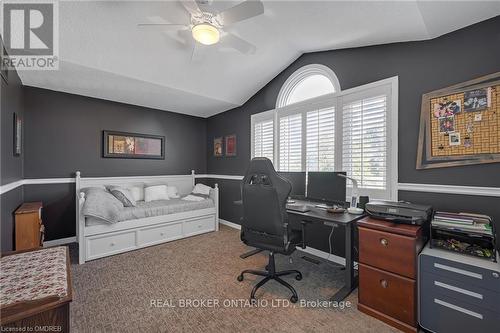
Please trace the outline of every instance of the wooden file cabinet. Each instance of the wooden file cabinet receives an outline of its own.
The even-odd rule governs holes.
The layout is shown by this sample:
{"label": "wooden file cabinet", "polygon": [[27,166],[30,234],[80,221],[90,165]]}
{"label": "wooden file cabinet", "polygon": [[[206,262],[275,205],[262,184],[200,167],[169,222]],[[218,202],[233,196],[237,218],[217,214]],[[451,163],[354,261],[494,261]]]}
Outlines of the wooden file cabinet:
{"label": "wooden file cabinet", "polygon": [[399,224],[367,217],[358,222],[359,234],[359,295],[358,309],[405,332],[417,332],[418,327],[417,320],[417,257],[424,245],[426,238],[423,234],[423,227]]}
{"label": "wooden file cabinet", "polygon": [[44,226],[42,222],[41,213],[43,207],[41,202],[32,202],[30,203],[23,203],[15,212],[15,245],[16,251],[37,248],[43,246],[44,230]]}

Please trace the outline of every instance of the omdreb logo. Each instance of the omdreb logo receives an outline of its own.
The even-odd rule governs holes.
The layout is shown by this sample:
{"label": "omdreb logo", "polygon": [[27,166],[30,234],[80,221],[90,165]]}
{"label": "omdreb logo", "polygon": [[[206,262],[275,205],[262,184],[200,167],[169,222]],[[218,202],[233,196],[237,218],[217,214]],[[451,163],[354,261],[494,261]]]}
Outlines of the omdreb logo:
{"label": "omdreb logo", "polygon": [[7,1],[3,0],[1,6],[1,17],[3,22],[1,25],[1,32],[4,44],[2,52],[2,60],[0,65],[2,69],[33,70],[57,70],[59,65],[58,30],[58,2],[54,0],[30,1]]}

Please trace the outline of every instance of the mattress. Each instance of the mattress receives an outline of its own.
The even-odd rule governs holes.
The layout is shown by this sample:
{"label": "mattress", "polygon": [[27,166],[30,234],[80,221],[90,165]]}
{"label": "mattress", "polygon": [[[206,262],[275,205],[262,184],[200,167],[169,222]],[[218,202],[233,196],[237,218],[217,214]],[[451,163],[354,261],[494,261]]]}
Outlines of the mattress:
{"label": "mattress", "polygon": [[[149,201],[151,202],[138,201],[136,207],[125,207],[120,212],[118,216],[118,222],[136,219],[172,214],[189,211],[210,208],[214,207],[214,201],[210,198],[200,201],[189,201],[178,199],[163,200]],[[86,217],[86,226],[89,226],[101,224],[109,224],[109,222],[91,217]]]}

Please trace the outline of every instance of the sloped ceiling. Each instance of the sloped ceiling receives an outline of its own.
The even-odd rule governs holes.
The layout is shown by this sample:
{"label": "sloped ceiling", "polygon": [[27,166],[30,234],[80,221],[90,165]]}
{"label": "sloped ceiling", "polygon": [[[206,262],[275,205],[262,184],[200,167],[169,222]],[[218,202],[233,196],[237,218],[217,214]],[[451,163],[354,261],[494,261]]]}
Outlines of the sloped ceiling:
{"label": "sloped ceiling", "polygon": [[[314,51],[356,47],[395,42],[430,39],[500,14],[500,2],[496,1],[441,1],[362,1],[264,1],[265,14],[233,25],[226,29],[258,46],[255,54],[244,55],[225,47],[223,43],[202,48],[202,60],[191,60],[192,49],[180,43],[175,30],[145,31],[138,28],[137,24],[157,16],[166,22],[189,23],[189,16],[178,1],[61,1],[59,9],[60,71],[19,71],[23,84],[43,88],[203,117],[208,117],[243,104],[248,99],[303,53]],[[207,5],[200,5],[203,9],[217,12],[236,5],[238,1],[213,1]]]}

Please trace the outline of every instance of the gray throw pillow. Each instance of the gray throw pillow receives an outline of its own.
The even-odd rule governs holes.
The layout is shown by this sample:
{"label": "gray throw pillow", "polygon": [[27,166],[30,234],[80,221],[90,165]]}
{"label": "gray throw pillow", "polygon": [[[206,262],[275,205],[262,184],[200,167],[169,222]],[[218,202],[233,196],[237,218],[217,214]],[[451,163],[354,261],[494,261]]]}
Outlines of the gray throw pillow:
{"label": "gray throw pillow", "polygon": [[118,186],[107,186],[108,191],[121,202],[124,206],[125,207],[134,207],[136,206],[136,202],[132,194],[128,189]]}
{"label": "gray throw pillow", "polygon": [[82,214],[86,217],[93,217],[111,223],[116,223],[118,220],[118,216],[120,212],[123,208],[123,204],[115,197],[111,193],[107,192],[104,188],[86,188],[81,191],[86,193],[85,198],[85,202],[82,210]]}

